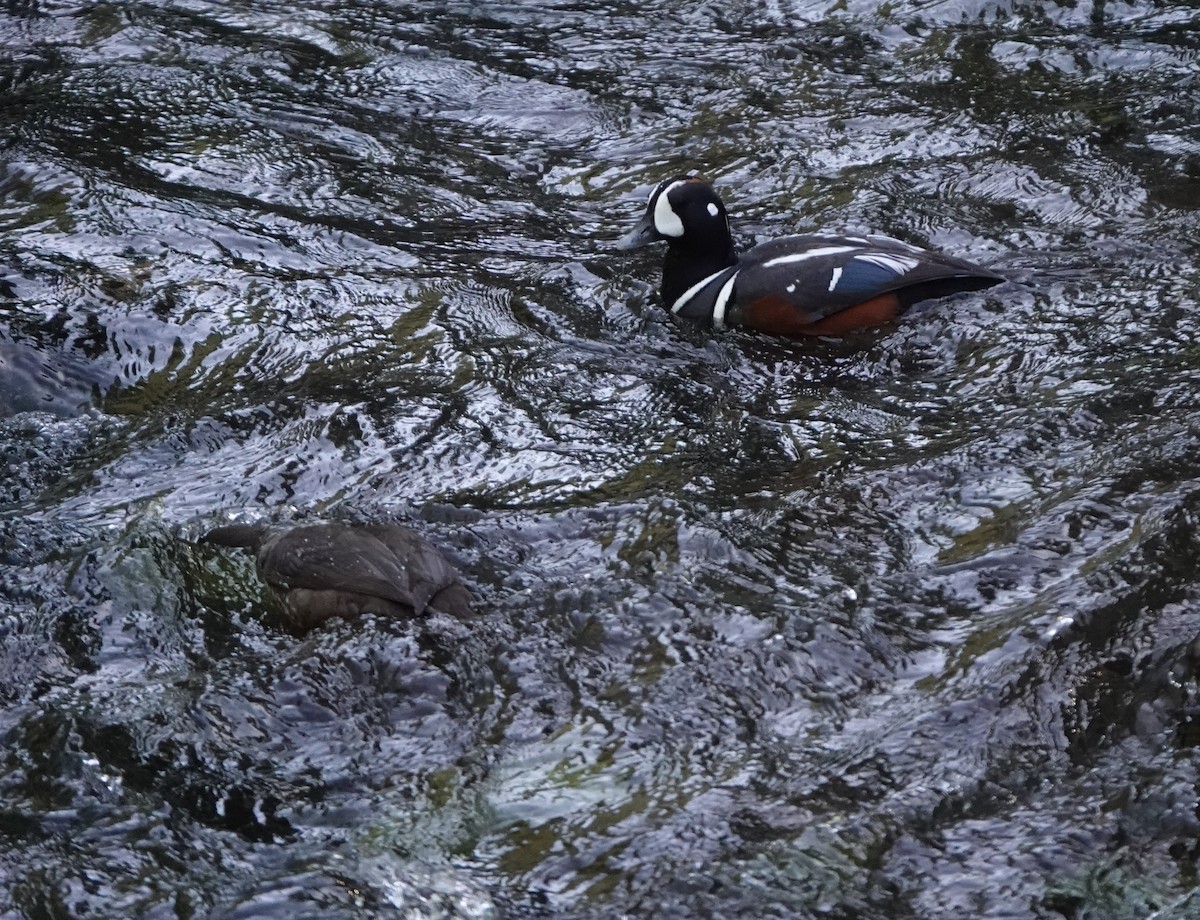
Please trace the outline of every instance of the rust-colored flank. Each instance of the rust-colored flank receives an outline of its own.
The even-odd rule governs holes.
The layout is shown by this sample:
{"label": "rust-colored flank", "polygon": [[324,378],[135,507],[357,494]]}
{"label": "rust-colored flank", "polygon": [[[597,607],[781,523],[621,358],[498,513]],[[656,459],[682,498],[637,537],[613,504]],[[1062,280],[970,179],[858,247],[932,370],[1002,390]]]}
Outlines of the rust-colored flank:
{"label": "rust-colored flank", "polygon": [[815,321],[791,300],[781,295],[771,294],[745,305],[742,310],[741,325],[761,331],[786,336],[801,336],[840,335],[855,329],[879,325],[894,319],[901,311],[901,303],[895,293],[886,293]]}

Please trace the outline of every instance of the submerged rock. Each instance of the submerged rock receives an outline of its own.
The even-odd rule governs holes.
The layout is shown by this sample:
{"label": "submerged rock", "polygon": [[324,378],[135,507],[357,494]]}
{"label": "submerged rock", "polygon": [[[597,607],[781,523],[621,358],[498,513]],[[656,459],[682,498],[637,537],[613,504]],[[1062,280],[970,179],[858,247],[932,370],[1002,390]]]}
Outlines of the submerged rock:
{"label": "submerged rock", "polygon": [[42,411],[65,417],[77,415],[94,402],[95,395],[105,389],[105,374],[101,368],[94,367],[80,356],[24,342],[8,341],[0,332],[0,418],[7,418],[23,412]]}

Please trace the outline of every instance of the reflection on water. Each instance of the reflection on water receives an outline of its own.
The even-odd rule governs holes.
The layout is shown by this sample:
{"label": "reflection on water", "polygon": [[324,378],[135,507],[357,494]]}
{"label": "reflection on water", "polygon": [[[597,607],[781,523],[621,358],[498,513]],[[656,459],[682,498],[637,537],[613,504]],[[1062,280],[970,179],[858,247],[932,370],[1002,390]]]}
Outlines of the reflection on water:
{"label": "reflection on water", "polygon": [[[1196,254],[1200,176],[1195,9],[1191,5],[939,0],[648,5],[201,2],[83,5],[29,1],[0,11],[0,462],[0,729],[3,733],[0,912],[21,916],[1092,917],[1193,916],[1200,770],[1196,760],[1200,405]],[[676,326],[654,301],[658,254],[628,257],[610,248],[662,176],[693,167],[719,183],[744,241],[817,228],[887,233],[986,263],[1014,279],[995,291],[924,305],[893,326],[844,341],[794,343]],[[259,619],[266,599],[249,563],[189,542],[225,516],[408,521],[456,559],[490,612],[478,622],[339,623],[299,640]]]}

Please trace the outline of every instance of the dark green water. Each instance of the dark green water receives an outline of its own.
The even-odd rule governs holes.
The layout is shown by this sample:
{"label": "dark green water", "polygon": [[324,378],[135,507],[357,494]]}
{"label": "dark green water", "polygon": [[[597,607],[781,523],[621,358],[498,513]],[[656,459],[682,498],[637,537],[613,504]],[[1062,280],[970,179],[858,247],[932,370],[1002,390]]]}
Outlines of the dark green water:
{"label": "dark green water", "polygon": [[[78,4],[17,0],[0,7],[0,909],[2,917],[1044,918],[1185,920],[1199,915],[1200,814],[1200,6],[1179,2],[964,0],[676,3],[158,2]],[[966,256],[1010,275],[1011,285],[921,307],[896,325],[846,341],[796,343],[676,326],[654,301],[659,254],[613,251],[656,180],[693,167],[719,183],[743,240],[814,229],[880,232]],[[455,557],[488,611],[476,623],[358,621],[294,638],[259,619],[266,600],[248,562],[189,541],[231,515],[287,520],[405,520]]]}

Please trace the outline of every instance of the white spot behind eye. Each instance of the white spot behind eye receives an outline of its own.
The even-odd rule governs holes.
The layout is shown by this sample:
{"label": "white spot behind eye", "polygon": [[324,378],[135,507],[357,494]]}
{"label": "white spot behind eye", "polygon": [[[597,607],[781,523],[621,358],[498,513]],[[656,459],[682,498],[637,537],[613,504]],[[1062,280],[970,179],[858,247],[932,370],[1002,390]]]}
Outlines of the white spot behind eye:
{"label": "white spot behind eye", "polygon": [[707,206],[707,210],[711,216],[716,217],[719,215],[719,209],[715,203],[711,202]]}
{"label": "white spot behind eye", "polygon": [[672,183],[662,190],[654,207],[654,225],[656,230],[665,237],[682,237],[684,233],[684,228],[681,220],[672,207],[669,200],[669,193],[685,183],[681,180]]}

